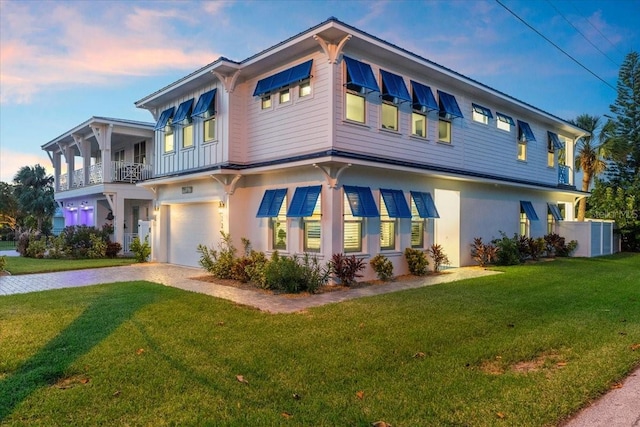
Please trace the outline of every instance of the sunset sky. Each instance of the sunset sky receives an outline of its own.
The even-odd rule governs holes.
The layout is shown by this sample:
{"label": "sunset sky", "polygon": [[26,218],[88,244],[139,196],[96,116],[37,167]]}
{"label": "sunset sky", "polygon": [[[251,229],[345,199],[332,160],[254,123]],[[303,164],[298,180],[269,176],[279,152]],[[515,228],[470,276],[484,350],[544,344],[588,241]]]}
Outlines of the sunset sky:
{"label": "sunset sky", "polygon": [[[606,115],[616,96],[615,87],[620,66],[629,50],[640,51],[640,0],[505,0],[389,1],[105,1],[0,1],[0,181],[11,182],[20,166],[42,164],[52,173],[50,160],[39,147],[93,116],[154,121],[149,112],[135,108],[134,102],[222,56],[240,61],[313,26],[333,16],[346,23],[567,120],[583,113]],[[560,52],[545,37],[567,53]]]}

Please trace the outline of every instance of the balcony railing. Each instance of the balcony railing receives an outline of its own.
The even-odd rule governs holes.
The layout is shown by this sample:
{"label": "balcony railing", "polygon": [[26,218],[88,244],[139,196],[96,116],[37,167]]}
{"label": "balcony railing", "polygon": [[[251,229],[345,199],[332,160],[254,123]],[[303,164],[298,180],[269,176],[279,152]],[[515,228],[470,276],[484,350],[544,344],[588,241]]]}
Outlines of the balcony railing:
{"label": "balcony railing", "polygon": [[564,165],[559,165],[558,170],[558,184],[567,185],[573,185],[572,180],[572,172],[571,167]]}
{"label": "balcony railing", "polygon": [[[108,182],[117,182],[134,183],[148,179],[152,177],[152,169],[151,165],[138,163],[119,161],[110,161],[111,175],[111,180]],[[85,176],[84,169],[77,169],[72,174],[73,181],[70,186],[67,173],[60,175],[57,190],[61,191],[93,185],[105,183],[104,176],[104,169],[102,163],[90,165],[88,182],[85,182]]]}

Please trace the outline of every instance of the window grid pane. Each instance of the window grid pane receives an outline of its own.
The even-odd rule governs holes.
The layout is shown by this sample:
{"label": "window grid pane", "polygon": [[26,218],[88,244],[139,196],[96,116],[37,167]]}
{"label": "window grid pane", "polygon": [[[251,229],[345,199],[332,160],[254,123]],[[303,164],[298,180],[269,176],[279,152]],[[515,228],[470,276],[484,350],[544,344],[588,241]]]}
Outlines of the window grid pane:
{"label": "window grid pane", "polygon": [[287,205],[286,194],[284,197],[277,216],[272,218],[271,219],[271,228],[273,233],[272,238],[272,249],[277,250],[286,250],[287,224],[287,216],[286,218]]}
{"label": "window grid pane", "polygon": [[365,123],[365,101],[364,97],[351,93],[346,93],[346,119],[361,123]]}
{"label": "window grid pane", "polygon": [[170,128],[165,131],[164,138],[164,151],[165,153],[174,151],[174,137],[173,130],[169,127]]}
{"label": "window grid pane", "polygon": [[412,135],[421,137],[426,138],[426,116],[421,114],[416,113],[412,113]]}
{"label": "window grid pane", "polygon": [[384,103],[382,105],[382,120],[381,127],[384,129],[394,130],[398,131],[398,107],[395,105]]}
{"label": "window grid pane", "polygon": [[317,199],[312,215],[308,217],[303,217],[303,224],[304,222],[303,231],[304,235],[303,250],[306,252],[319,252],[321,247],[321,193]]}
{"label": "window grid pane", "polygon": [[418,221],[411,221],[411,248],[424,248],[424,220]]}
{"label": "window grid pane", "polygon": [[381,250],[391,250],[395,249],[395,226],[396,220],[390,217],[388,211],[386,204],[383,198],[381,198],[380,203],[380,244]]}
{"label": "window grid pane", "polygon": [[211,141],[215,139],[215,127],[216,121],[215,117],[212,117],[204,121],[204,141]]}
{"label": "window grid pane", "polygon": [[443,120],[439,120],[439,141],[444,142],[450,143],[451,141],[451,123],[447,121]]}
{"label": "window grid pane", "polygon": [[182,131],[183,145],[184,148],[188,148],[193,146],[193,127],[190,123],[189,125],[183,127]]}
{"label": "window grid pane", "polygon": [[348,194],[344,194],[343,199],[343,218],[344,222],[343,227],[344,231],[343,238],[343,250],[346,252],[362,252],[362,228],[363,218],[359,217],[353,216],[347,195]]}

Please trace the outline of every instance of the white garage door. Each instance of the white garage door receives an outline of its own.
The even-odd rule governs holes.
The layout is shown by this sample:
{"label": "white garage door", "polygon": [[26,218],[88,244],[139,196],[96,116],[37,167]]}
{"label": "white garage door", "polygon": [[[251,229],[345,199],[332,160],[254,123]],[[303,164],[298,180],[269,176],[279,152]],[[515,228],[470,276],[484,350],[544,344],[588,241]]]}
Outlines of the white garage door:
{"label": "white garage door", "polygon": [[168,262],[172,264],[199,267],[199,255],[196,249],[199,244],[204,244],[210,247],[218,248],[217,243],[220,237],[219,228],[219,214],[217,210],[217,203],[195,203],[193,204],[177,204],[169,206],[168,233]]}

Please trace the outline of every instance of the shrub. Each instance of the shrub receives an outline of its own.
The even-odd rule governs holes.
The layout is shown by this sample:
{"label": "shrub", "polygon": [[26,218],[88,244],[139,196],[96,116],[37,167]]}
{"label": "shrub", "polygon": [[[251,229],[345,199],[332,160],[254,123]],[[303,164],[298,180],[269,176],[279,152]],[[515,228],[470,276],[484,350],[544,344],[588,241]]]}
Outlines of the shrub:
{"label": "shrub", "polygon": [[93,259],[105,258],[106,254],[107,243],[103,240],[101,236],[95,235],[90,235],[90,241],[92,245],[87,250],[87,257]]}
{"label": "shrub", "polygon": [[71,226],[65,227],[61,233],[65,240],[65,246],[64,250],[67,255],[73,258],[86,258],[89,256],[89,252],[93,246],[92,236],[97,237],[106,242],[105,233],[101,230],[96,229],[98,228],[81,225],[82,226]]}
{"label": "shrub", "polygon": [[19,235],[19,236],[16,243],[16,249],[19,254],[24,257],[28,256],[27,255],[27,249],[29,245],[32,233],[28,232],[24,232]]}
{"label": "shrub", "polygon": [[429,248],[429,252],[433,261],[434,265],[433,270],[435,272],[439,271],[441,264],[449,264],[450,262],[447,256],[444,252],[440,244],[434,244]]}
{"label": "shrub", "polygon": [[26,257],[40,259],[44,258],[47,248],[46,239],[44,236],[41,238],[36,238],[34,234],[34,236],[30,238],[28,246],[26,249]]}
{"label": "shrub", "polygon": [[303,273],[303,280],[307,291],[311,293],[316,293],[320,287],[326,285],[329,279],[331,269],[329,263],[322,265],[319,262],[316,256],[311,256],[306,252],[302,258],[301,266]]}
{"label": "shrub", "polygon": [[5,270],[7,263],[6,256],[0,256],[0,271],[5,271]]}
{"label": "shrub", "polygon": [[524,236],[519,236],[517,239],[517,245],[521,263],[522,262],[529,258],[533,260],[538,260],[540,256],[544,253],[546,245],[544,239],[540,238],[536,239]]}
{"label": "shrub", "polygon": [[482,238],[476,237],[471,245],[471,255],[476,262],[482,267],[495,261],[497,257],[498,248],[491,243],[487,244],[483,244]]}
{"label": "shrub", "polygon": [[427,274],[428,270],[428,260],[426,255],[424,251],[416,249],[410,248],[405,248],[404,255],[407,262],[410,273],[417,276],[422,276]]}
{"label": "shrub", "polygon": [[249,278],[248,281],[253,283],[261,287],[266,288],[264,270],[268,260],[263,252],[251,251],[249,256],[250,262],[246,264],[244,268],[245,272]]}
{"label": "shrub", "polygon": [[120,244],[121,243],[108,241],[106,245],[106,248],[105,255],[110,258],[116,258],[122,249],[122,245]]}
{"label": "shrub", "polygon": [[47,246],[48,244],[48,253],[46,257],[56,259],[61,259],[66,256],[65,245],[65,239],[63,235],[56,236],[49,236]]}
{"label": "shrub", "polygon": [[568,244],[563,246],[557,253],[557,256],[563,257],[567,257],[571,255],[576,249],[578,245],[578,241],[574,240],[571,240]]}
{"label": "shrub", "polygon": [[236,261],[236,249],[232,243],[230,234],[220,230],[222,239],[219,245],[219,251],[208,247],[202,244],[198,245],[197,250],[201,255],[199,262],[202,267],[216,278],[223,279],[233,279],[234,265]]}
{"label": "shrub", "polygon": [[355,255],[347,256],[341,253],[337,253],[332,255],[332,259],[330,262],[330,268],[333,275],[345,286],[349,286],[355,283],[357,278],[363,275],[358,273],[363,270],[366,266],[363,258],[356,258]]}
{"label": "shrub", "polygon": [[374,270],[377,274],[377,276],[380,280],[387,281],[391,280],[393,277],[393,263],[385,256],[381,254],[378,254],[369,261],[370,264]]}
{"label": "shrub", "polygon": [[264,268],[265,283],[266,289],[281,290],[291,293],[300,292],[303,279],[303,274],[295,258],[291,258],[279,256],[276,250],[273,254],[271,259]]}
{"label": "shrub", "polygon": [[521,257],[518,249],[517,236],[514,235],[514,238],[507,237],[505,233],[501,231],[502,238],[493,240],[492,243],[497,247],[497,255],[495,263],[498,265],[516,265],[521,263]]}
{"label": "shrub", "polygon": [[146,236],[144,242],[141,242],[140,238],[136,236],[133,240],[130,246],[130,249],[133,254],[137,262],[143,263],[147,261],[151,253],[151,248],[148,242],[148,238]]}

